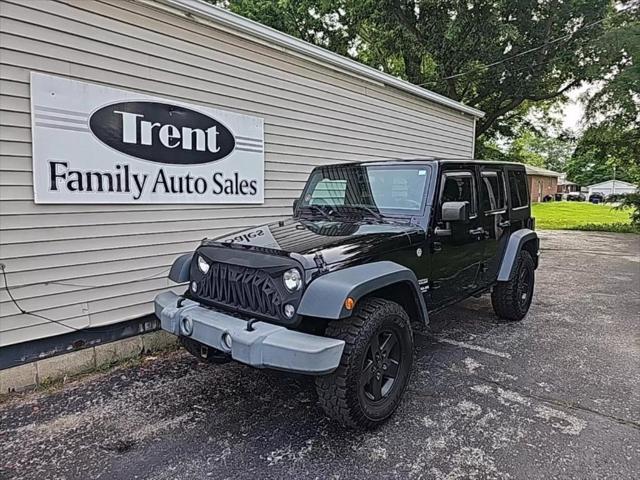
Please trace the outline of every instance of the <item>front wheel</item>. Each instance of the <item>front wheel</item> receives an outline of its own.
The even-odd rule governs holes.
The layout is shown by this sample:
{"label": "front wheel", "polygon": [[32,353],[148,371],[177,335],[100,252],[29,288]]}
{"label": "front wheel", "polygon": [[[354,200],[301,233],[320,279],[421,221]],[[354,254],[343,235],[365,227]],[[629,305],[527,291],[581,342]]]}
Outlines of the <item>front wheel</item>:
{"label": "front wheel", "polygon": [[413,357],[413,338],[409,317],[401,306],[394,302],[377,298],[370,298],[360,302],[353,316],[343,320],[330,322],[326,331],[327,336],[344,340],[345,346],[339,367],[332,374],[316,377],[316,386],[320,403],[327,415],[346,426],[365,428],[373,428],[388,419],[397,409],[409,379]]}
{"label": "front wheel", "polygon": [[518,321],[524,318],[528,311],[531,304],[534,289],[535,277],[535,265],[531,255],[527,250],[522,250],[519,254],[516,267],[511,279],[505,282],[498,282],[493,289],[491,297],[494,310],[497,316],[504,319],[512,321]]}

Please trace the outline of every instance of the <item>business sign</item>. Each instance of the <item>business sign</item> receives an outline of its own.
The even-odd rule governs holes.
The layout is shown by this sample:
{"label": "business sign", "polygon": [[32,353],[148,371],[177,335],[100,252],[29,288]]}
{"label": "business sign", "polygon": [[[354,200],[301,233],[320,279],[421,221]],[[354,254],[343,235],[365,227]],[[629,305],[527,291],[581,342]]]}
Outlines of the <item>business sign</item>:
{"label": "business sign", "polygon": [[263,119],[135,93],[118,89],[36,73],[31,73],[33,169],[34,198],[36,203],[264,203],[264,154]]}

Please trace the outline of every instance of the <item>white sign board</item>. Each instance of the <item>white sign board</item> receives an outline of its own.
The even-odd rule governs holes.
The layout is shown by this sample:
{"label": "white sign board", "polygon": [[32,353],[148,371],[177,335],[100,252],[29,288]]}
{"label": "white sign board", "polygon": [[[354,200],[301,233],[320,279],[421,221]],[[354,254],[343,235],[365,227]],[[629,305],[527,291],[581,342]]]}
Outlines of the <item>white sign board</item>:
{"label": "white sign board", "polygon": [[264,140],[262,119],[83,82],[35,73],[31,73],[31,94],[34,198],[36,203],[264,203]]}

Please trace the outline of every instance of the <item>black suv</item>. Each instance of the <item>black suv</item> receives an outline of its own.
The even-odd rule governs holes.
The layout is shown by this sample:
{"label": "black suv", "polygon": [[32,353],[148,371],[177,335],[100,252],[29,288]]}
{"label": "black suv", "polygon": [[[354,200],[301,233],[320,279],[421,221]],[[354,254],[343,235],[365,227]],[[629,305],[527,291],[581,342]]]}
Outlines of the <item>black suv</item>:
{"label": "black suv", "polygon": [[204,361],[223,363],[232,359],[253,366],[315,375],[319,400],[327,414],[348,426],[373,427],[388,418],[397,408],[409,379],[413,355],[412,322],[428,324],[429,314],[468,297],[490,291],[495,314],[506,320],[521,321],[530,307],[534,286],[534,272],[538,264],[539,240],[533,228],[525,170],[522,164],[461,160],[413,160],[334,165],[314,168],[299,199],[294,202],[292,218],[214,239],[204,239],[195,252],[180,257],[173,264],[169,278],[189,286],[181,297],[170,291],[155,297],[155,310],[164,329],[180,337],[187,350]]}

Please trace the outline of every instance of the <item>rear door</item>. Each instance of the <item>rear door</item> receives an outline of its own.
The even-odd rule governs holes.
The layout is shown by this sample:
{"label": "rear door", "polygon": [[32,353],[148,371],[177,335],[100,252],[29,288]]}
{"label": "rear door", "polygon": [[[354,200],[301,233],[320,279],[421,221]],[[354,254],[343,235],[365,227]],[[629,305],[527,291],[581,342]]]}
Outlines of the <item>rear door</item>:
{"label": "rear door", "polygon": [[[474,166],[467,167],[454,164],[444,165],[442,171],[438,190],[435,225],[439,230],[448,231],[447,235],[432,235],[431,251],[433,251],[430,276],[430,306],[436,308],[464,297],[477,288],[479,272],[483,257],[483,230],[478,212],[476,171]],[[442,204],[446,202],[466,202],[470,204],[470,218],[468,223],[441,222]]]}
{"label": "rear door", "polygon": [[479,167],[479,185],[480,215],[482,226],[485,231],[486,238],[483,244],[483,263],[480,276],[480,285],[489,285],[494,282],[497,276],[504,250],[509,236],[511,225],[507,201],[506,179],[504,169],[500,167]]}

